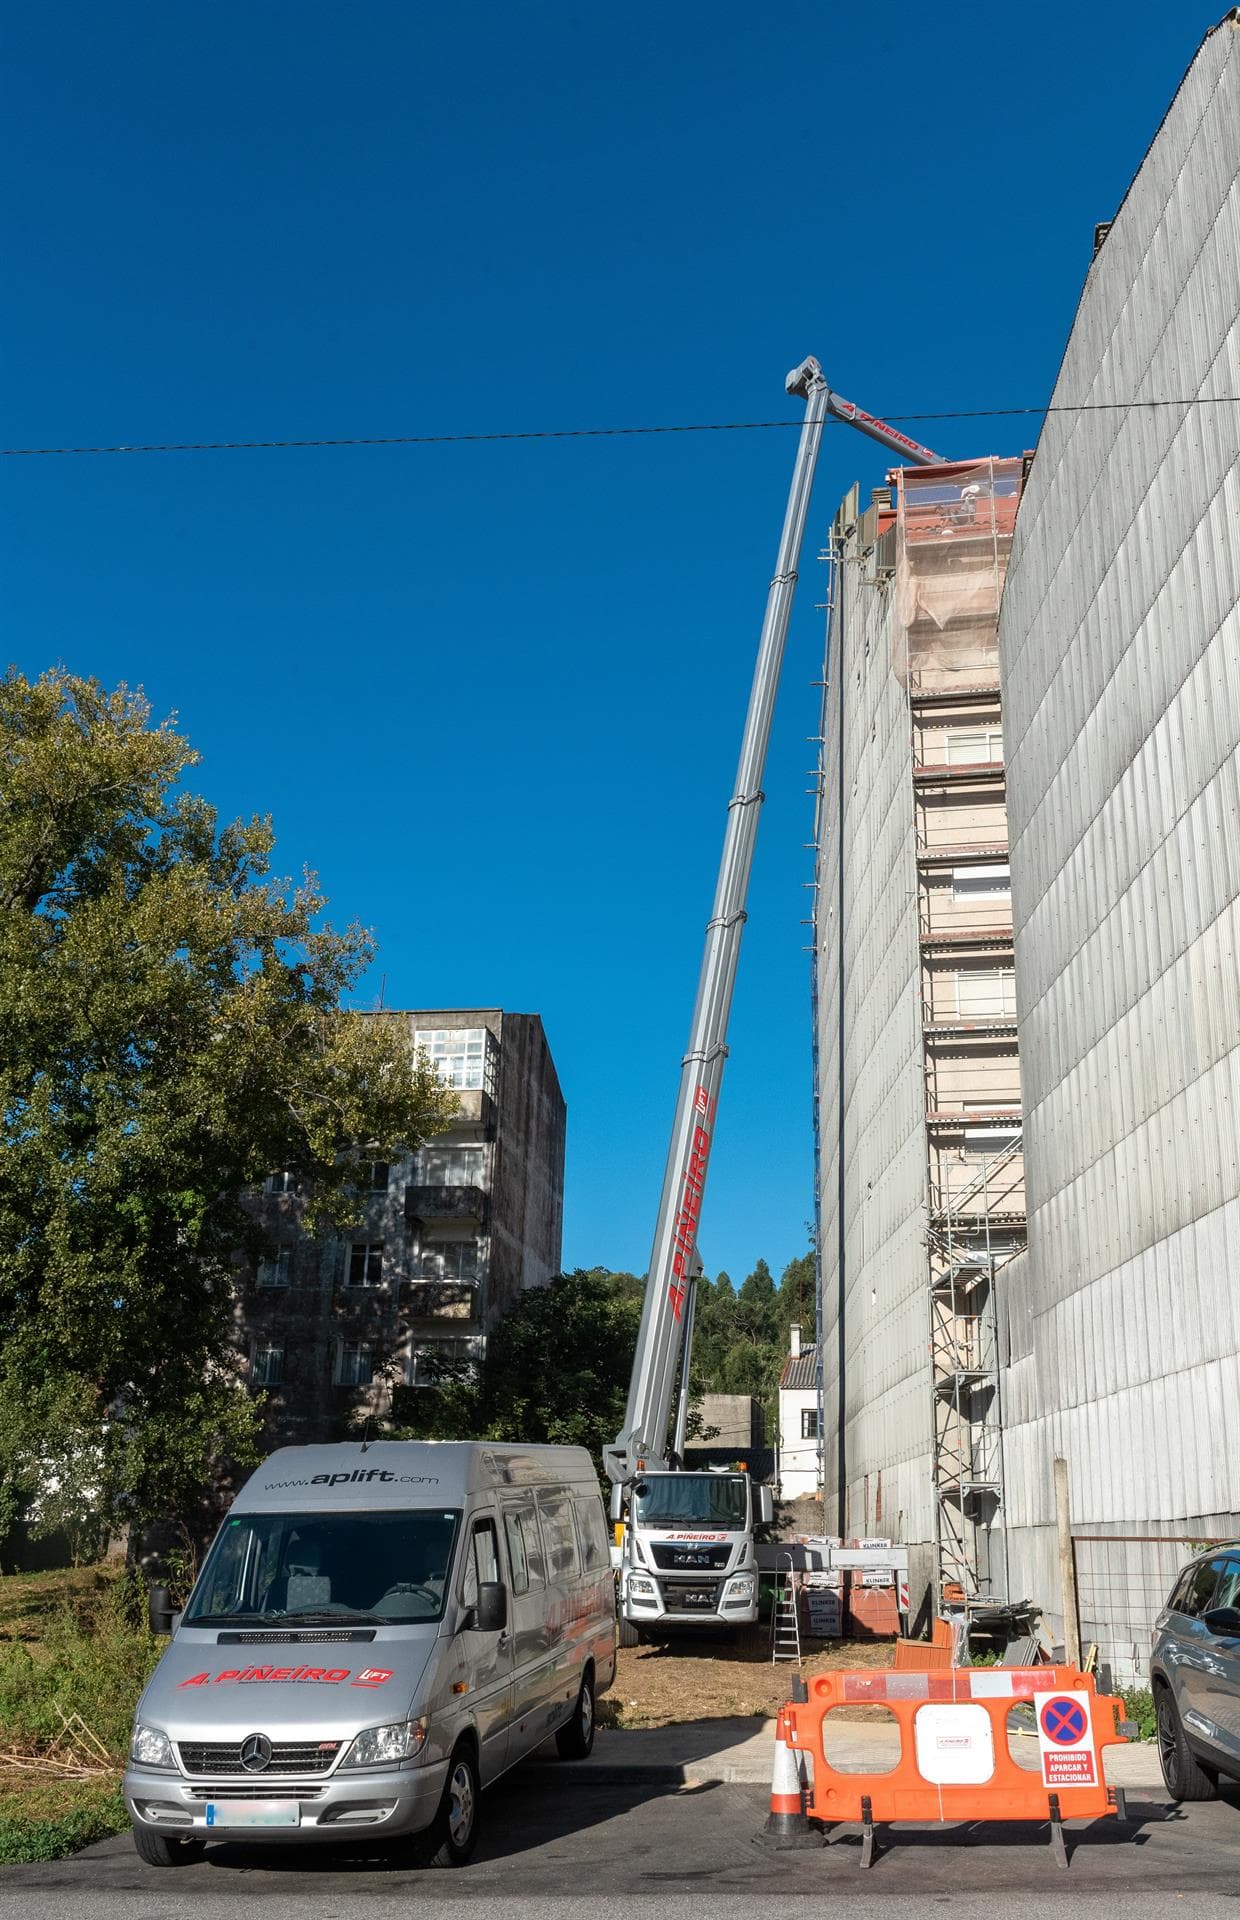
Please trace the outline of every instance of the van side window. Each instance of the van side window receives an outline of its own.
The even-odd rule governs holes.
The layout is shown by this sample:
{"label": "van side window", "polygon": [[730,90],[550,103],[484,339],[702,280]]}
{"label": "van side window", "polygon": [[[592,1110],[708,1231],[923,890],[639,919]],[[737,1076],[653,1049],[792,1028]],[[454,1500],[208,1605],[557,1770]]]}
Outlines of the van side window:
{"label": "van side window", "polygon": [[604,1524],[601,1504],[596,1498],[584,1497],[574,1501],[583,1566],[590,1572],[610,1566],[609,1544]]}
{"label": "van side window", "polygon": [[524,1549],[530,1588],[541,1589],[545,1584],[544,1561],[542,1545],[535,1513],[532,1507],[522,1507],[513,1515],[519,1526]]}
{"label": "van side window", "polygon": [[500,1579],[497,1537],[493,1520],[485,1519],[474,1522],[464,1573],[461,1594],[462,1603],[467,1607],[477,1605],[479,1582],[495,1582]]}
{"label": "van side window", "polygon": [[506,1508],[504,1512],[505,1533],[507,1542],[513,1589],[515,1594],[524,1594],[529,1588],[529,1573],[519,1514],[511,1508]]}
{"label": "van side window", "polygon": [[539,1494],[538,1506],[549,1563],[549,1578],[554,1579],[569,1579],[579,1571],[577,1547],[570,1500],[567,1494],[545,1495]]}

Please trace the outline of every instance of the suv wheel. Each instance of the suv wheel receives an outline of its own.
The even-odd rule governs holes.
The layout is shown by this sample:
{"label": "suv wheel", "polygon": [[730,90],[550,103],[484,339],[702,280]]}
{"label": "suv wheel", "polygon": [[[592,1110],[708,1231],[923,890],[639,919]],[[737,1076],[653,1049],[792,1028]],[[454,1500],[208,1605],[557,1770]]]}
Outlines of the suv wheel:
{"label": "suv wheel", "polygon": [[206,1844],[197,1839],[173,1837],[150,1831],[144,1827],[134,1826],[132,1830],[135,1848],[140,1858],[148,1864],[158,1867],[172,1867],[192,1864],[202,1858]]}
{"label": "suv wheel", "polygon": [[593,1677],[588,1669],[583,1676],[578,1697],[571,1720],[556,1732],[557,1749],[562,1758],[583,1759],[589,1756],[593,1748],[595,1732],[595,1711]]}
{"label": "suv wheel", "polygon": [[1155,1695],[1157,1740],[1162,1771],[1168,1793],[1174,1801],[1199,1801],[1216,1797],[1218,1781],[1198,1761],[1188,1746],[1173,1695],[1168,1685],[1159,1685]]}

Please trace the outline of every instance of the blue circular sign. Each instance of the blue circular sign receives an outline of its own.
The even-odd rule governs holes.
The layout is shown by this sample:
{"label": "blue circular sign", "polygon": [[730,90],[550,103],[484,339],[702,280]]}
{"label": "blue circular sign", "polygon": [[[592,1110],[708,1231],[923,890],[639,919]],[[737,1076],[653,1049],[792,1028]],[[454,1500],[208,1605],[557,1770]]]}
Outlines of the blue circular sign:
{"label": "blue circular sign", "polygon": [[1057,1697],[1045,1703],[1041,1710],[1041,1724],[1043,1732],[1048,1739],[1059,1745],[1075,1745],[1085,1737],[1088,1726],[1087,1716],[1079,1702],[1067,1697]]}

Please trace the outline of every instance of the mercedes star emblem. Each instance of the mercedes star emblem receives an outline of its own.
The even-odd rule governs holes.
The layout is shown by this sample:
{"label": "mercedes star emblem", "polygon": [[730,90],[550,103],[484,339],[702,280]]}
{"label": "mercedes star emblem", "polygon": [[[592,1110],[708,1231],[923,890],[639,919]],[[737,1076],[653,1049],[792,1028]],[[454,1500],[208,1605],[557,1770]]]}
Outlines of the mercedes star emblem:
{"label": "mercedes star emblem", "polygon": [[240,1749],[241,1764],[249,1772],[261,1772],[269,1766],[272,1755],[272,1744],[269,1738],[261,1733],[255,1733],[246,1738]]}

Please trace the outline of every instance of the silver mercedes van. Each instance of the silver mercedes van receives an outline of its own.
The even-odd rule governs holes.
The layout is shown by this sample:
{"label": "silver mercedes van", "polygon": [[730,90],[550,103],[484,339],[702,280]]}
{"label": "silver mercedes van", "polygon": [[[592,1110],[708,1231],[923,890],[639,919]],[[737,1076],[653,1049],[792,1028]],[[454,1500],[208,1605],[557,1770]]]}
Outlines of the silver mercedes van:
{"label": "silver mercedes van", "polygon": [[607,1527],[596,1471],[585,1449],[446,1442],[374,1442],[282,1449],[258,1468],[234,1501],[181,1615],[156,1621],[174,1636],[138,1704],[124,1791],[138,1854],[151,1865],[172,1866],[198,1857],[208,1840],[335,1842],[415,1836],[420,1857],[442,1864],[464,1865],[477,1842],[480,1791],[553,1733],[562,1755],[585,1757],[593,1745],[595,1698],[615,1677],[615,1606]]}

